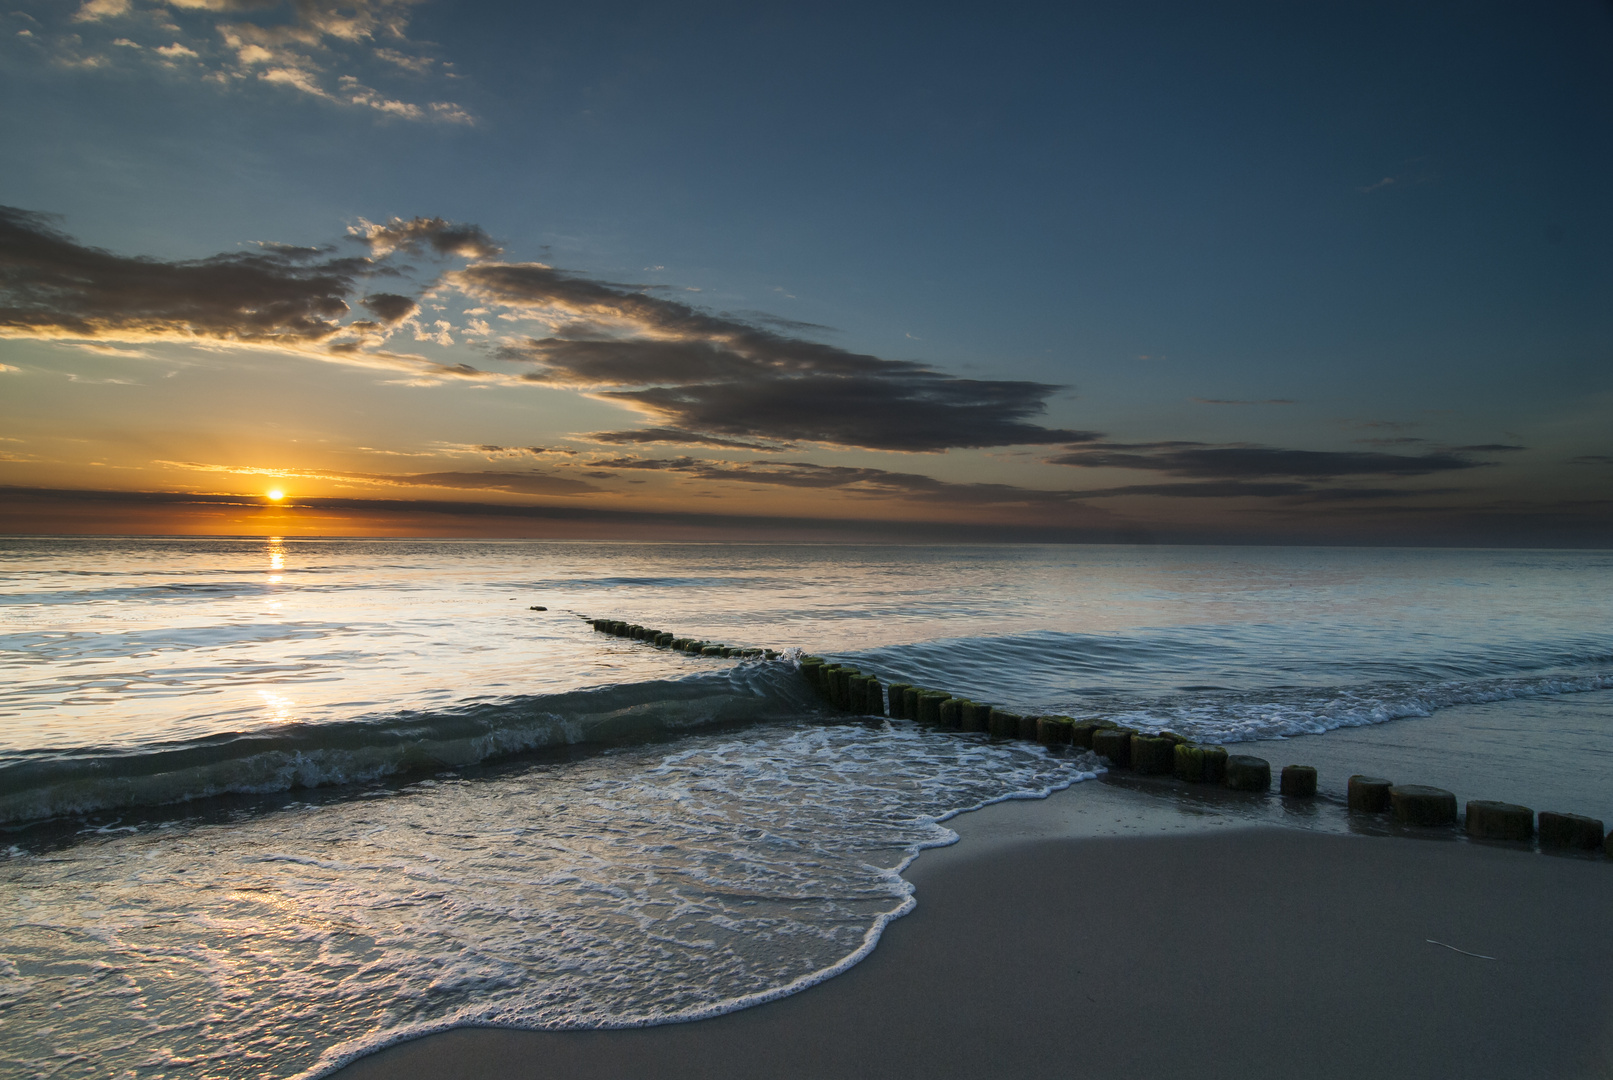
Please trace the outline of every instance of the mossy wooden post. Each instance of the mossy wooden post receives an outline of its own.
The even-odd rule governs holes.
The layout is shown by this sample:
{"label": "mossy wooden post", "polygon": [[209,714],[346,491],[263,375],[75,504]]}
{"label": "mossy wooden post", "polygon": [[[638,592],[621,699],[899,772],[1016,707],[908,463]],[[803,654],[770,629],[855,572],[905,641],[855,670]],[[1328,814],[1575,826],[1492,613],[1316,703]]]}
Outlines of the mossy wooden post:
{"label": "mossy wooden post", "polygon": [[1130,756],[1133,770],[1143,774],[1154,775],[1166,774],[1173,770],[1175,744],[1169,739],[1154,735],[1136,734],[1131,737]]}
{"label": "mossy wooden post", "polygon": [[940,726],[947,729],[961,729],[962,725],[961,712],[962,700],[954,697],[950,697],[939,706],[938,717]]}
{"label": "mossy wooden post", "polygon": [[1071,731],[1071,745],[1077,748],[1091,750],[1093,733],[1104,725],[1100,721],[1089,719],[1074,722]]}
{"label": "mossy wooden post", "polygon": [[1130,768],[1131,738],[1132,733],[1129,729],[1115,728],[1103,728],[1094,732],[1092,750],[1101,757],[1108,759],[1113,768]]}
{"label": "mossy wooden post", "polygon": [[1390,808],[1389,790],[1393,785],[1390,780],[1358,774],[1350,777],[1347,782],[1347,804],[1349,812],[1366,813],[1382,813]]}
{"label": "mossy wooden post", "polygon": [[883,686],[876,676],[865,676],[864,689],[864,701],[863,714],[882,717],[886,715],[884,692]]}
{"label": "mossy wooden post", "polygon": [[1033,742],[1037,740],[1040,717],[1035,715],[1021,716],[1017,732],[1017,739]]}
{"label": "mossy wooden post", "polygon": [[919,695],[923,692],[922,688],[915,686],[909,686],[903,689],[903,713],[906,718],[915,722],[919,720],[918,701]]}
{"label": "mossy wooden post", "polygon": [[1603,823],[1599,820],[1580,815],[1542,811],[1538,816],[1538,835],[1541,848],[1593,850],[1603,846]]}
{"label": "mossy wooden post", "polygon": [[720,658],[723,654],[723,647],[720,645],[704,645],[700,651],[702,656]]}
{"label": "mossy wooden post", "polygon": [[1219,746],[1203,746],[1204,756],[1202,781],[1212,783],[1222,783],[1225,779],[1229,754],[1225,747]]}
{"label": "mossy wooden post", "polygon": [[1022,717],[1018,714],[993,706],[990,711],[988,723],[990,734],[997,737],[1006,738],[1017,738],[1019,727]]}
{"label": "mossy wooden post", "polygon": [[1453,824],[1457,821],[1457,801],[1454,794],[1443,789],[1422,785],[1393,785],[1389,790],[1391,809],[1394,817],[1399,823],[1420,826],[1439,826]]}
{"label": "mossy wooden post", "polygon": [[863,676],[855,669],[848,669],[844,679],[843,707],[847,712],[861,714],[863,705]]}
{"label": "mossy wooden post", "polygon": [[910,684],[896,683],[890,683],[888,690],[890,705],[889,714],[892,718],[905,719],[911,719],[906,707],[905,694],[912,688]]}
{"label": "mossy wooden post", "polygon": [[1466,803],[1465,812],[1465,828],[1468,835],[1476,839],[1526,842],[1532,838],[1534,831],[1534,812],[1528,807],[1496,801],[1473,800]]}
{"label": "mossy wooden post", "polygon": [[868,715],[872,714],[883,715],[883,701],[880,695],[878,679],[865,675],[859,675],[854,680],[854,707],[852,711],[860,715]]}
{"label": "mossy wooden post", "polygon": [[960,713],[960,720],[963,730],[974,732],[989,732],[991,707],[969,700],[965,700],[961,702]]}
{"label": "mossy wooden post", "polygon": [[823,684],[823,669],[826,663],[820,658],[809,656],[800,658],[799,669],[802,675],[813,688],[821,693]]}
{"label": "mossy wooden post", "polygon": [[1318,774],[1315,767],[1304,765],[1289,765],[1282,768],[1280,776],[1280,794],[1292,798],[1310,798],[1316,795]]}
{"label": "mossy wooden post", "polygon": [[1173,749],[1173,773],[1177,779],[1187,782],[1200,782],[1203,777],[1204,755],[1203,748],[1187,744],[1177,744]]}
{"label": "mossy wooden post", "polygon": [[831,702],[836,708],[844,709],[848,707],[848,682],[851,672],[846,666],[836,664],[825,672],[829,675],[831,691]]}
{"label": "mossy wooden post", "polygon": [[1251,792],[1264,792],[1269,790],[1271,778],[1270,765],[1267,760],[1251,755],[1229,755],[1226,760],[1225,775],[1225,785],[1232,790]]}
{"label": "mossy wooden post", "polygon": [[917,696],[918,712],[917,720],[921,723],[936,726],[940,724],[940,711],[942,703],[950,699],[950,695],[941,692],[931,691],[924,691]]}
{"label": "mossy wooden post", "polygon": [[1072,718],[1060,716],[1044,716],[1038,718],[1037,735],[1036,741],[1047,746],[1070,745],[1072,731],[1074,724]]}

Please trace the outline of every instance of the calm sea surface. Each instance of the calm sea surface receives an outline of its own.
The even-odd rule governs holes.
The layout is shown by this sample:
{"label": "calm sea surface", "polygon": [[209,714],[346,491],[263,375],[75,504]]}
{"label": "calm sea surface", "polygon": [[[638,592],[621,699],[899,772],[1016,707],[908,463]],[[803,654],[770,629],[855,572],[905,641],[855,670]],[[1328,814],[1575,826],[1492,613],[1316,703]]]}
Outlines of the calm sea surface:
{"label": "calm sea surface", "polygon": [[[1555,757],[1613,731],[1580,730],[1613,712],[1561,706],[1613,698],[1613,553],[1407,550],[1075,547],[870,547],[347,541],[5,539],[0,553],[0,913],[0,1074],[64,1076],[284,1077],[317,1075],[396,1038],[462,1023],[615,1027],[710,1015],[798,990],[855,963],[914,901],[900,871],[919,850],[952,840],[945,818],[993,800],[1039,796],[1095,776],[1095,757],[827,713],[795,672],[792,649],[850,661],[867,671],[1033,712],[1099,715],[1217,743],[1286,737],[1278,746],[1339,745],[1372,731],[1424,732],[1424,752],[1477,776],[1427,734],[1477,709],[1513,709],[1505,741],[1534,747],[1525,785],[1549,790]],[[594,633],[578,616],[616,617],[708,640],[780,650],[779,661],[697,659]]]}

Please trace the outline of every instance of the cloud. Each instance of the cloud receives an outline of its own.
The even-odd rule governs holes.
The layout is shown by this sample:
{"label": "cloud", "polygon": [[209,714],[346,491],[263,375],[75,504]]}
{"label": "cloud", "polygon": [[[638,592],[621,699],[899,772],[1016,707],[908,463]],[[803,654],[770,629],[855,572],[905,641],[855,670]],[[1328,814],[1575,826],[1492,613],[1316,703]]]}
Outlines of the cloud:
{"label": "cloud", "polygon": [[333,249],[258,243],[253,250],[178,261],[123,256],[80,244],[57,229],[47,215],[0,206],[0,337],[139,344],[155,341],[270,348],[351,366],[407,372],[413,384],[425,385],[449,379],[513,380],[463,363],[443,363],[382,347],[396,327],[412,323],[416,301],[396,293],[372,293],[361,300],[378,319],[350,318],[364,278],[401,272],[386,262],[391,252],[419,244],[450,250],[484,247],[479,228],[429,219],[421,229],[402,222],[402,239],[380,243],[382,255],[337,257]]}
{"label": "cloud", "polygon": [[1266,399],[1254,400],[1232,399],[1211,399],[1194,397],[1189,399],[1196,403],[1220,405],[1259,405],[1263,404],[1282,405],[1290,405],[1298,403],[1293,399]]}
{"label": "cloud", "polygon": [[[349,70],[358,65],[381,77],[406,78],[415,86],[439,64],[406,36],[411,8],[418,0],[171,0],[138,8],[128,0],[86,0],[66,25],[75,32],[62,36],[60,62],[69,66],[98,67],[116,62],[109,51],[113,45],[145,50],[171,71],[180,57],[199,62],[194,70],[207,81],[222,86],[242,86],[247,79],[288,88],[336,104],[372,109],[386,116],[412,121],[474,124],[473,114],[456,102],[411,102],[366,85]],[[122,37],[96,40],[97,25],[115,20]],[[337,75],[331,79],[328,69],[339,65]],[[172,39],[175,34],[189,34],[185,41]],[[143,44],[128,35],[146,35]]]}
{"label": "cloud", "polygon": [[1488,453],[1499,452],[1519,452],[1529,449],[1523,445],[1490,443],[1453,447],[1452,450],[1459,452]]}
{"label": "cloud", "polygon": [[335,258],[315,262],[270,250],[172,262],[126,257],[80,245],[56,229],[44,215],[0,206],[0,336],[106,338],[117,340],[208,339],[237,342],[304,345],[325,342],[342,333],[356,277],[368,268],[368,260]]}
{"label": "cloud", "polygon": [[1609,455],[1594,454],[1592,455],[1582,455],[1571,458],[1569,464],[1594,465],[1613,465],[1613,455]]}
{"label": "cloud", "polygon": [[962,379],[912,361],[888,360],[820,343],[728,315],[703,312],[679,302],[649,295],[647,287],[594,281],[537,263],[480,263],[445,275],[445,281],[483,304],[500,305],[548,326],[550,335],[503,347],[500,358],[533,364],[527,380],[579,389],[639,411],[661,426],[711,439],[820,444],[899,451],[1077,442],[1097,437],[1090,433],[1048,428],[1032,422],[1044,412],[1046,399],[1064,387],[1027,381]]}
{"label": "cloud", "polygon": [[593,462],[598,469],[621,470],[649,470],[687,475],[700,480],[812,489],[838,489],[855,496],[882,500],[900,498],[956,504],[1002,505],[1070,505],[1078,498],[1071,492],[1020,487],[1015,485],[987,483],[954,483],[919,474],[894,472],[876,468],[824,465],[808,462],[758,462],[738,463],[690,458],[642,458],[626,457]]}
{"label": "cloud", "polygon": [[502,249],[478,225],[451,223],[439,217],[403,219],[394,217],[384,226],[360,219],[361,225],[349,229],[350,235],[367,243],[375,255],[385,256],[397,251],[419,252],[426,249],[440,256],[458,256],[468,258],[492,258],[502,253]]}
{"label": "cloud", "polygon": [[1404,489],[1377,487],[1325,487],[1303,481],[1271,481],[1217,480],[1212,481],[1130,485],[1070,492],[1071,498],[1094,499],[1133,496],[1228,499],[1241,498],[1284,499],[1296,502],[1310,502],[1418,498],[1452,493],[1456,489]]}
{"label": "cloud", "polygon": [[185,461],[157,460],[152,464],[189,471],[248,476],[265,476],[280,479],[307,479],[351,483],[356,482],[391,486],[432,487],[466,490],[497,491],[528,495],[574,495],[596,493],[602,489],[583,480],[536,470],[512,471],[495,470],[475,471],[448,471],[400,474],[237,466]]}
{"label": "cloud", "polygon": [[376,293],[365,297],[362,301],[363,305],[385,324],[394,324],[418,314],[420,310],[419,304],[412,298],[392,293]]}
{"label": "cloud", "polygon": [[591,432],[580,437],[596,443],[616,445],[640,445],[645,444],[702,446],[720,449],[741,449],[774,452],[796,449],[795,444],[737,439],[729,439],[705,435],[681,429],[662,427],[649,428],[612,432]]}
{"label": "cloud", "polygon": [[1188,441],[1134,444],[1104,443],[1073,447],[1067,453],[1046,459],[1049,463],[1088,468],[1114,468],[1157,471],[1181,477],[1215,479],[1248,479],[1285,477],[1319,479],[1369,475],[1410,477],[1481,467],[1481,463],[1447,452],[1404,456],[1372,451],[1312,451],[1253,446],[1216,446]]}

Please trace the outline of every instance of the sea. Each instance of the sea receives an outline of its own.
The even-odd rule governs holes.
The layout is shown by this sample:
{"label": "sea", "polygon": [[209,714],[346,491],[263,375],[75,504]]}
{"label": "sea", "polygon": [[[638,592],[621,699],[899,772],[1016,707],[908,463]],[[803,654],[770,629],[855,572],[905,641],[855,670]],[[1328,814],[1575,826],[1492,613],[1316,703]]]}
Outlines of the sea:
{"label": "sea", "polygon": [[[0,538],[0,1075],[24,1077],[318,1077],[388,1043],[456,1026],[617,1028],[710,1017],[796,992],[843,971],[875,949],[883,927],[921,903],[902,871],[926,849],[954,842],[953,815],[1009,799],[1099,799],[1117,779],[1093,754],[834,711],[798,673],[803,653],[1020,711],[1099,717],[1291,760],[1409,761],[1464,797],[1505,797],[1613,818],[1613,552],[1173,546],[863,546],[312,539]],[[697,657],[595,632],[587,618],[614,618],[713,642],[774,651],[774,658]],[[1343,764],[1324,777],[1324,798],[1337,798]]]}

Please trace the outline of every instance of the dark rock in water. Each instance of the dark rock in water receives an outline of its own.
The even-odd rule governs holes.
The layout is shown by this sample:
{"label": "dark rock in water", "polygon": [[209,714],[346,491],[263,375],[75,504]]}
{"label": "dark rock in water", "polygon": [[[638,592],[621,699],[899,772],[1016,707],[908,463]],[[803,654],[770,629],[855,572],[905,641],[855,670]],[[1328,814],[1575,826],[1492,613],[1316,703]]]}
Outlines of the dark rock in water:
{"label": "dark rock in water", "polygon": [[1129,768],[1131,761],[1131,737],[1133,732],[1128,729],[1118,728],[1102,728],[1093,732],[1092,741],[1092,750],[1100,756],[1107,759],[1114,768]]}
{"label": "dark rock in water", "polygon": [[529,607],[529,610],[536,611],[546,611],[549,609],[545,606],[536,605]]}
{"label": "dark rock in water", "polygon": [[1477,839],[1519,841],[1528,841],[1534,833],[1534,814],[1531,808],[1497,801],[1471,800],[1465,806],[1465,827],[1468,835]]}
{"label": "dark rock in water", "polygon": [[890,704],[889,714],[892,718],[903,719],[910,719],[905,703],[904,696],[906,692],[912,688],[910,684],[898,683],[891,683],[888,688],[888,692]]}
{"label": "dark rock in water", "polygon": [[1457,801],[1454,794],[1443,789],[1421,785],[1393,785],[1389,790],[1391,809],[1396,820],[1403,824],[1423,826],[1436,826],[1454,824],[1457,819]]}
{"label": "dark rock in water", "polygon": [[1318,775],[1315,767],[1303,765],[1289,765],[1282,768],[1280,779],[1280,793],[1284,796],[1295,798],[1311,798],[1316,794]]}
{"label": "dark rock in water", "polygon": [[1074,722],[1072,718],[1061,716],[1044,716],[1038,718],[1036,741],[1044,745],[1070,745]]}
{"label": "dark rock in water", "polygon": [[942,702],[938,711],[939,723],[941,727],[949,729],[961,729],[962,725],[961,712],[962,700],[957,698],[949,697],[946,701]]}
{"label": "dark rock in water", "polygon": [[988,721],[988,730],[991,735],[1003,738],[1017,738],[1020,724],[1023,718],[1018,714],[992,706],[990,710]]}
{"label": "dark rock in water", "polygon": [[1133,770],[1143,774],[1160,775],[1172,772],[1174,767],[1174,756],[1175,744],[1169,739],[1151,735],[1136,734],[1131,737],[1130,757]]}
{"label": "dark rock in water", "polygon": [[1347,805],[1350,812],[1369,813],[1382,813],[1390,808],[1389,790],[1393,785],[1390,780],[1357,774],[1351,776],[1347,782]]}
{"label": "dark rock in water", "polygon": [[1229,755],[1226,760],[1224,784],[1234,790],[1250,792],[1264,792],[1269,790],[1271,777],[1270,763],[1264,759],[1250,755]]}
{"label": "dark rock in water", "polygon": [[991,706],[975,702],[971,700],[964,700],[961,705],[960,712],[961,725],[964,730],[984,733],[990,731],[990,720]]}
{"label": "dark rock in water", "polygon": [[1538,816],[1538,835],[1541,848],[1563,848],[1583,850],[1593,850],[1603,846],[1603,824],[1600,820],[1574,814],[1549,812],[1543,811]]}

